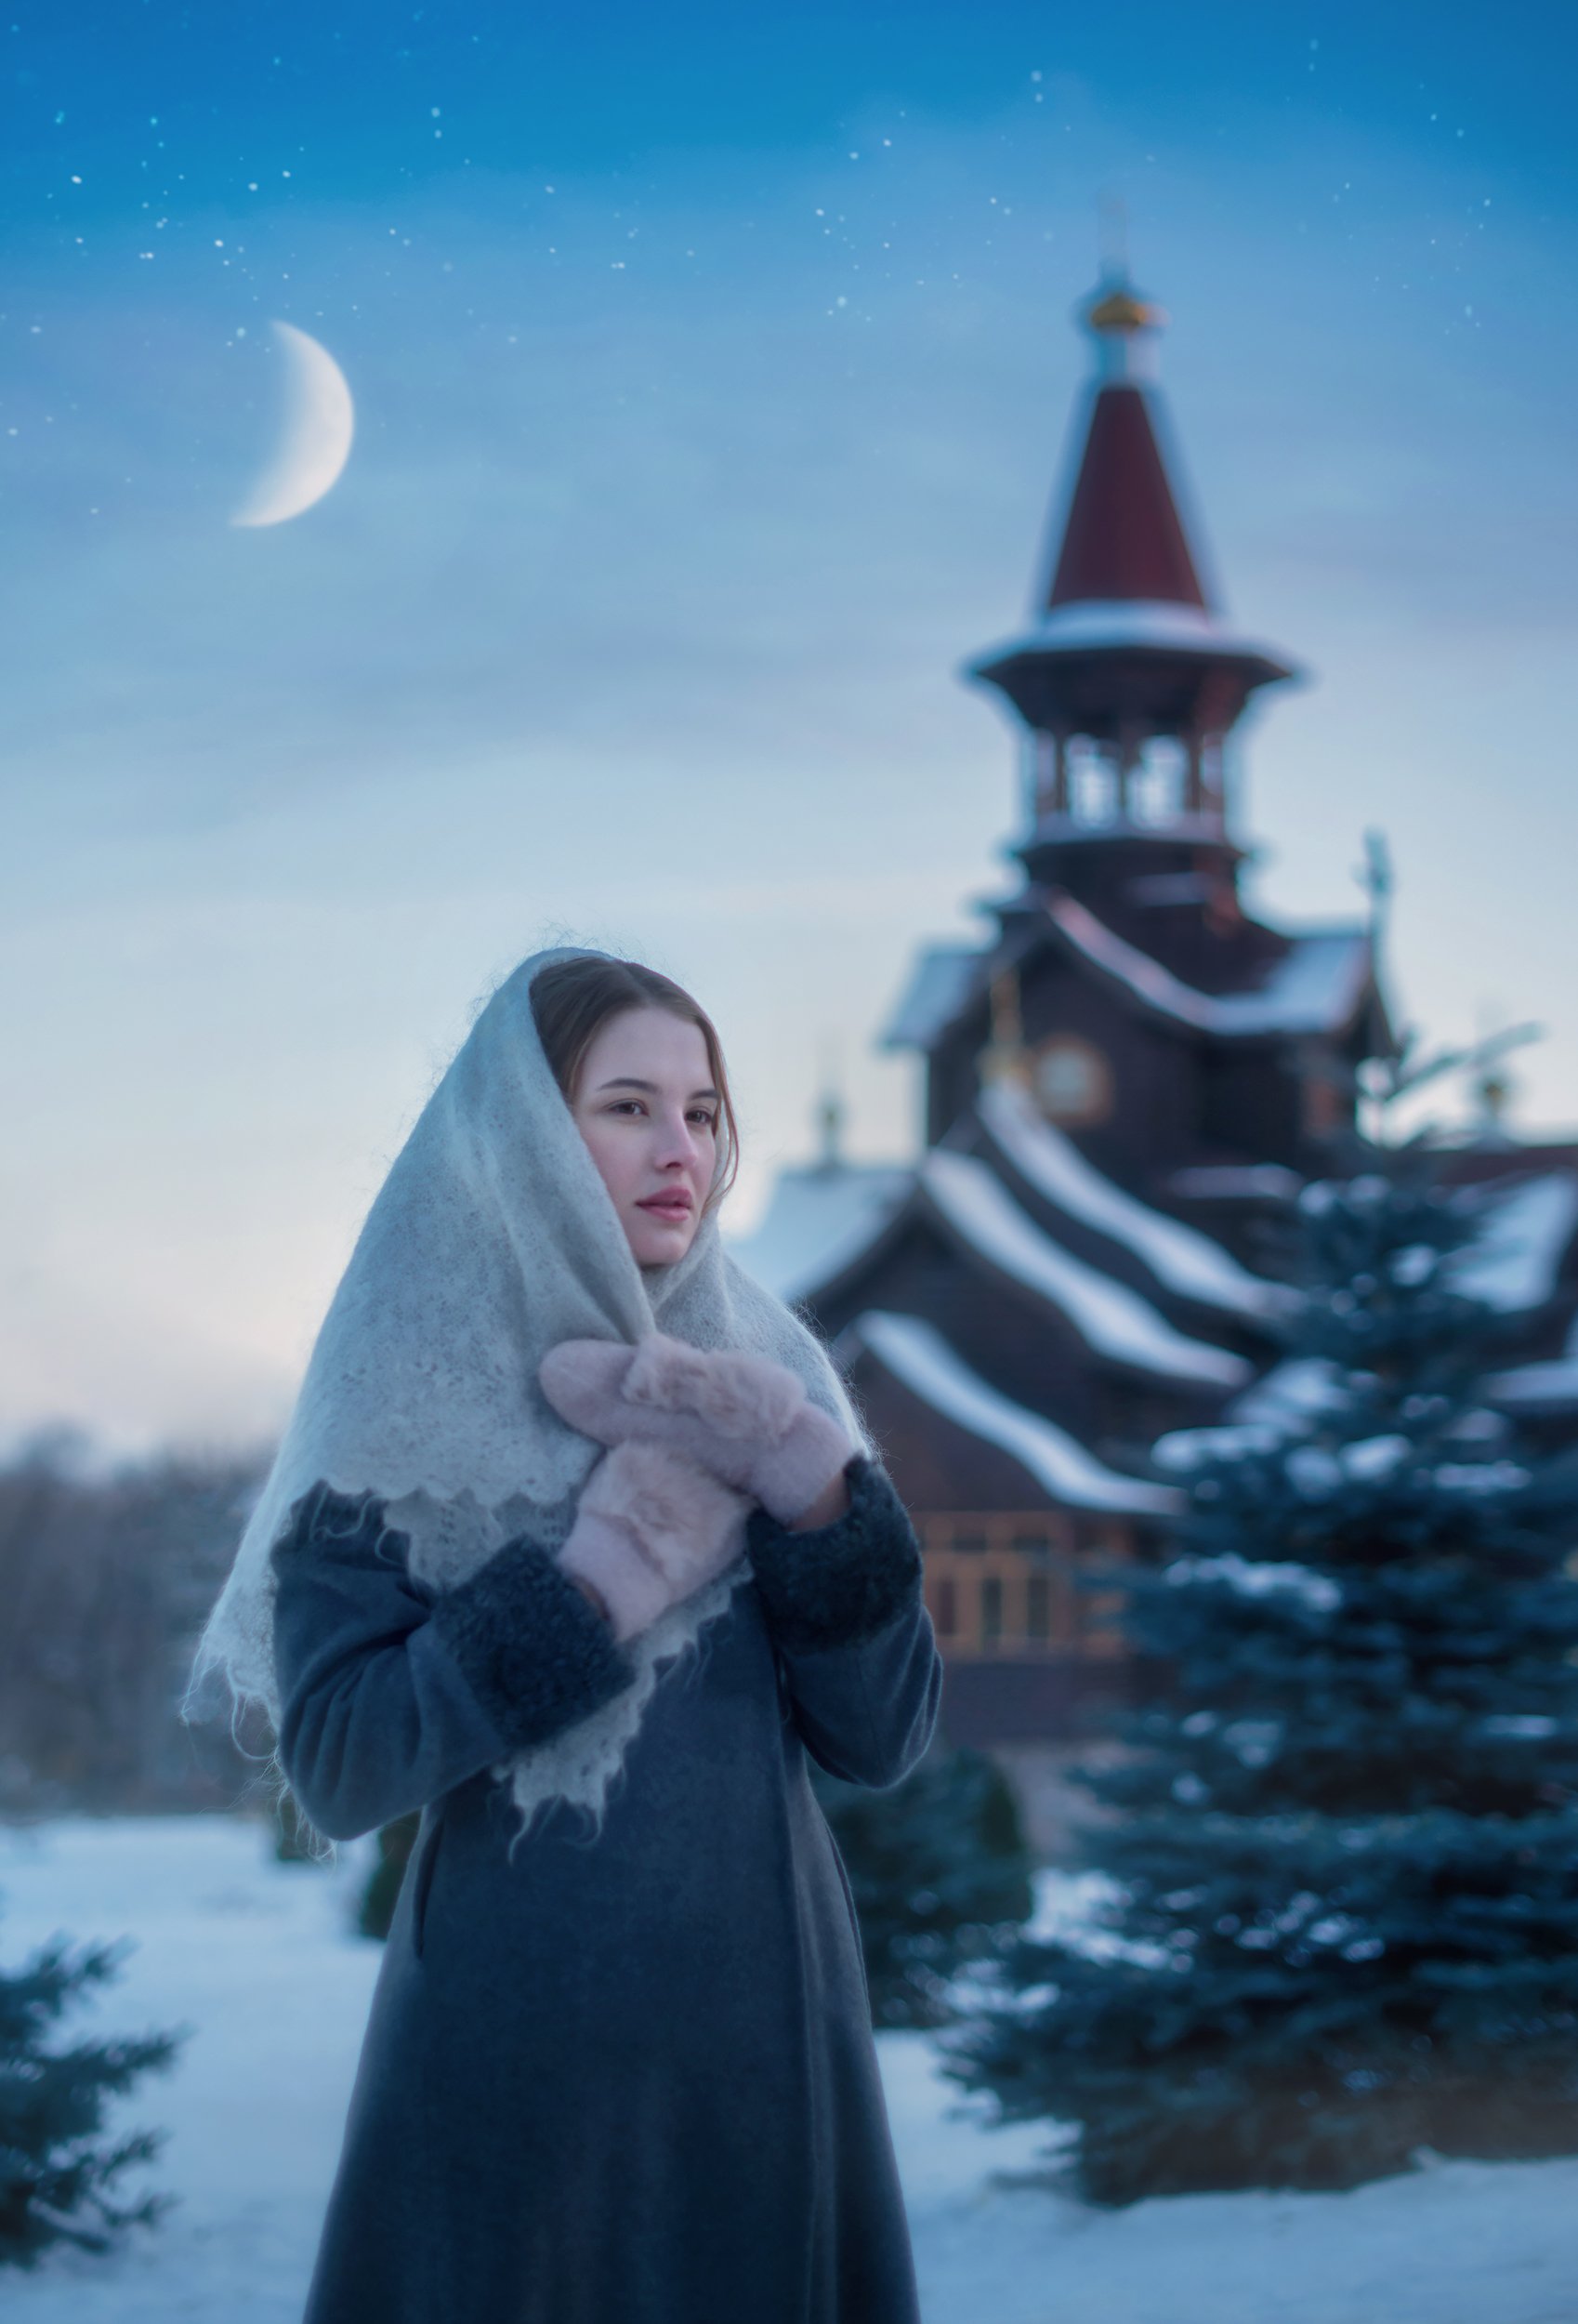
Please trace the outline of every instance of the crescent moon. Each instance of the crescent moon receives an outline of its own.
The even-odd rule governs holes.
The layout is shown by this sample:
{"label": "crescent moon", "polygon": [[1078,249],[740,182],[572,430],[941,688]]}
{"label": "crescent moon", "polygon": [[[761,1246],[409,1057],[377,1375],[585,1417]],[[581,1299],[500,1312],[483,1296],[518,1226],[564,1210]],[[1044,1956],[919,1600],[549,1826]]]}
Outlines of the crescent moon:
{"label": "crescent moon", "polygon": [[302,513],[327,494],[341,474],[350,452],[354,428],[354,408],[349,387],[338,364],[321,343],[290,323],[276,320],[270,324],[283,349],[289,373],[286,427],[273,460],[230,521],[236,526],[260,527],[277,524]]}

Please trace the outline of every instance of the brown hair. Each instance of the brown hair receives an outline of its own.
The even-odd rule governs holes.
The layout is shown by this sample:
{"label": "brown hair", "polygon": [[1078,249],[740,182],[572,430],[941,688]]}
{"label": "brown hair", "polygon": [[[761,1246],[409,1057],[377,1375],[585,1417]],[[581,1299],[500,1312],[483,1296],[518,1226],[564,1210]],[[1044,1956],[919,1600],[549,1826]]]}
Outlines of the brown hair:
{"label": "brown hair", "polygon": [[567,1104],[572,1103],[585,1054],[603,1025],[612,1017],[634,1009],[654,1006],[698,1026],[704,1042],[712,1081],[718,1093],[724,1165],[704,1208],[714,1208],[733,1183],[739,1164],[739,1132],[720,1041],[711,1019],[689,993],[673,980],[641,963],[598,955],[576,957],[546,968],[531,982],[531,1004],[545,1054]]}

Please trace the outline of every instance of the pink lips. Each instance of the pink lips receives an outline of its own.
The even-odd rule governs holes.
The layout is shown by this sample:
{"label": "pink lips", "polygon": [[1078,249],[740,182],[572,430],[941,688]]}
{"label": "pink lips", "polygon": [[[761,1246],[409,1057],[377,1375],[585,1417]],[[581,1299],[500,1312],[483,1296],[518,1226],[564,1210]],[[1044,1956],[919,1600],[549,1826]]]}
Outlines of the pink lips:
{"label": "pink lips", "polygon": [[643,1200],[637,1205],[654,1215],[676,1222],[689,1216],[692,1208],[691,1198],[686,1193],[676,1191]]}

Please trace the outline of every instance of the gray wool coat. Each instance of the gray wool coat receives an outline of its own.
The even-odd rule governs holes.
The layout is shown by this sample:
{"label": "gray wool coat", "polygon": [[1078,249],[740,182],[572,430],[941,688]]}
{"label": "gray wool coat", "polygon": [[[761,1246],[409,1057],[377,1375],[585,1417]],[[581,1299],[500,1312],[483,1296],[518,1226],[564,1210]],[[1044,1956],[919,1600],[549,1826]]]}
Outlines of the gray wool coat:
{"label": "gray wool coat", "polygon": [[606,1702],[635,1676],[610,1627],[539,1544],[520,1538],[454,1591],[435,1593],[410,1575],[405,1537],[386,1525],[380,1501],[314,1487],[274,1552],[282,1762],[306,1815],[324,1834],[350,1838],[420,1805],[422,1819],[376,1985],[303,2324],[919,2324],[916,2288],[848,1877],[807,1776],[806,1752],[846,1781],[889,1787],[920,1760],[936,1727],[942,1681],[914,1533],[885,1472],[852,1462],[850,1511],[823,1530],[791,1535],[758,1509],[747,1526],[752,1575],[690,1654],[664,1668],[595,1841],[582,1814],[557,1802],[506,1858],[519,1819],[487,1767]]}

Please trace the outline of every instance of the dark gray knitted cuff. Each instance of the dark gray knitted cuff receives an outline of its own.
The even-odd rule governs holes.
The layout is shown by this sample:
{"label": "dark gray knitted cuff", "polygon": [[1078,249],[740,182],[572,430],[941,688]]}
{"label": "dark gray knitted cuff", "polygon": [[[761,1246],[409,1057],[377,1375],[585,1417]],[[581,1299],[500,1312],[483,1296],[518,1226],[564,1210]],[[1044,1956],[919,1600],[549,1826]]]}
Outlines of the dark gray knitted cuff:
{"label": "dark gray knitted cuff", "polygon": [[611,1629],[545,1548],[524,1537],[506,1544],[467,1581],[437,1598],[431,1619],[487,1715],[511,1747],[521,1748],[542,1742],[604,1705],[635,1680],[635,1666],[616,1642]]}
{"label": "dark gray knitted cuff", "polygon": [[859,1644],[885,1627],[920,1589],[923,1570],[920,1550],[905,1510],[884,1469],[860,1457],[846,1467],[851,1505],[845,1514],[827,1526],[796,1533],[757,1507],[746,1525],[746,1551],[777,1641],[791,1651]]}

